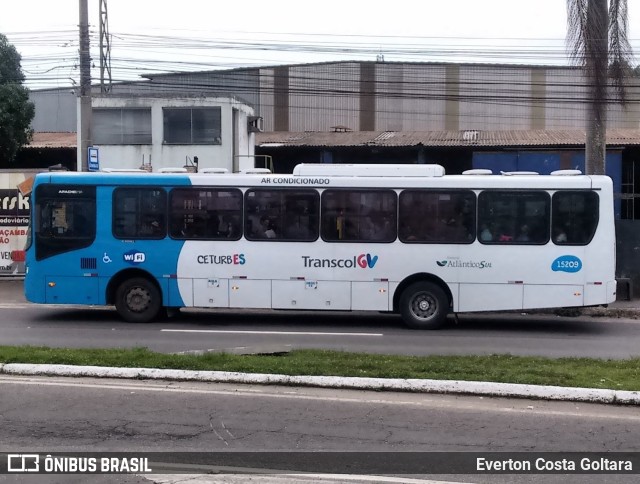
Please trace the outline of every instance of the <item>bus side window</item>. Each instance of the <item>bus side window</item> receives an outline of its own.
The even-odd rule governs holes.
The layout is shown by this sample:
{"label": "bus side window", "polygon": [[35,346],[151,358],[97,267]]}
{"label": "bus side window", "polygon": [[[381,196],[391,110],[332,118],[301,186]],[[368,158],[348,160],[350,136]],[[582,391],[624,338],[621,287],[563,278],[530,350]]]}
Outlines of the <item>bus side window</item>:
{"label": "bus side window", "polygon": [[381,243],[392,242],[396,237],[397,213],[397,196],[394,190],[372,189],[347,190],[339,189],[328,189],[323,192],[321,201],[322,209],[322,238],[327,241],[336,242],[342,241],[349,242],[374,242]]}
{"label": "bus side window", "polygon": [[121,187],[115,189],[113,193],[113,221],[112,230],[115,237],[120,238],[139,238],[160,239],[165,237],[166,231],[166,193],[163,189],[155,187],[139,187],[133,188]]}
{"label": "bus side window", "polygon": [[175,239],[200,240],[221,240],[231,238],[238,240],[242,233],[239,223],[242,212],[242,192],[235,188],[215,188],[193,187],[185,188],[181,187],[171,189],[169,197],[170,236]]}
{"label": "bus side window", "polygon": [[272,189],[252,189],[247,191],[245,195],[245,204],[247,208],[245,218],[246,236],[248,240],[304,241],[308,242],[316,240],[318,236],[319,196],[318,191],[307,189],[276,188]]}
{"label": "bus side window", "polygon": [[442,243],[465,244],[471,243],[475,238],[475,223],[476,201],[475,194],[469,190],[422,190],[404,190],[400,195],[400,207],[399,214],[400,238],[402,242],[417,243]]}
{"label": "bus side window", "polygon": [[479,228],[478,241],[483,244],[499,244],[542,245],[547,243],[549,239],[549,229],[550,199],[547,193],[539,190],[503,191],[483,191],[478,197],[478,223]]}
{"label": "bus side window", "polygon": [[552,226],[553,242],[557,245],[587,245],[594,236],[598,223],[599,201],[598,195],[594,192],[588,191],[564,191],[555,193],[552,198]]}

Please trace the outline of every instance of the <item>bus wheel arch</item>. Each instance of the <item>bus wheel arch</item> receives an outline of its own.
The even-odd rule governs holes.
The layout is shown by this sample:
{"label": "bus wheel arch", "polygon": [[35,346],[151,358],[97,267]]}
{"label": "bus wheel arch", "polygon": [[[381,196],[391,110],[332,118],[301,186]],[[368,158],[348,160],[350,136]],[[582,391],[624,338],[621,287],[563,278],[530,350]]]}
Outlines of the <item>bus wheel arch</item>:
{"label": "bus wheel arch", "polygon": [[452,306],[453,296],[447,284],[441,279],[430,274],[415,274],[400,283],[394,294],[393,307],[395,312],[400,313],[406,325],[413,329],[437,329],[443,326],[447,316]]}
{"label": "bus wheel arch", "polygon": [[107,303],[115,305],[118,313],[124,320],[134,323],[144,323],[153,321],[160,316],[163,308],[162,292],[155,278],[144,271],[132,269],[119,273],[111,279],[107,288]]}

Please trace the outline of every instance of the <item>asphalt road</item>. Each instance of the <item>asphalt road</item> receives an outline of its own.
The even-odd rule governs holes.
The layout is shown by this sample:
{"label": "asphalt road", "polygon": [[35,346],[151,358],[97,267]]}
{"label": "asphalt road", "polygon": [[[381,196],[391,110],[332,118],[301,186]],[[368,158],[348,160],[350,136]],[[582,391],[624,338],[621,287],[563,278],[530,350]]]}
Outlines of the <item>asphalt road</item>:
{"label": "asphalt road", "polygon": [[[172,452],[189,451],[277,451],[285,455],[295,451],[397,451],[452,452],[451,459],[463,452],[578,452],[639,452],[640,421],[634,407],[502,398],[229,384],[0,375],[0,451],[78,452],[86,450],[97,451]],[[442,331],[418,332],[406,329],[396,316],[365,313],[344,314],[255,311],[186,311],[174,320],[139,326],[122,323],[113,310],[26,305],[15,285],[2,282],[0,286],[0,344],[37,344],[79,347],[144,346],[161,351],[233,348],[323,347],[360,351],[417,354],[473,354],[496,353],[622,357],[639,355],[640,324],[633,318],[590,317],[566,318],[553,315],[494,314],[462,316]],[[400,477],[396,482],[416,482],[416,477],[426,477],[440,481],[488,483],[617,483],[636,482],[633,475],[470,475],[429,473],[423,476]],[[151,482],[245,482],[244,475],[211,476],[220,469],[207,465],[191,469],[200,475],[150,475]],[[0,475],[0,482],[115,482],[126,484],[146,482],[144,475],[95,477],[75,476],[45,477],[30,481]],[[254,482],[344,482],[343,478],[277,476],[250,477]],[[379,482],[365,470],[349,482]]]}
{"label": "asphalt road", "polygon": [[[501,452],[511,457],[516,452],[640,452],[640,418],[634,407],[507,399],[350,390],[214,384],[198,382],[161,382],[76,378],[14,377],[0,376],[0,451],[75,452],[90,450],[94,452],[164,452],[162,463],[176,463],[171,454],[182,452],[270,451],[282,453],[277,461],[227,461],[230,466],[281,469],[296,462],[297,456],[287,454],[302,451],[334,451],[349,456],[348,452],[445,452],[422,468],[427,475],[430,469],[455,469],[455,452]],[[467,475],[447,476],[447,481],[488,483],[529,482],[633,482],[629,476],[548,475],[544,476],[517,476],[505,474],[472,476]],[[368,467],[356,469],[363,474],[377,474],[386,468],[383,461],[371,460]],[[391,474],[402,474],[408,469],[400,457],[387,462]],[[202,473],[216,466],[196,468]],[[393,459],[393,454],[379,458]]]}
{"label": "asphalt road", "polygon": [[122,322],[112,308],[42,306],[10,301],[0,303],[0,342],[4,345],[42,345],[56,347],[145,347],[162,352],[176,352],[218,350],[245,352],[281,351],[291,348],[320,348],[347,351],[418,355],[443,354],[505,354],[557,357],[571,356],[621,359],[640,355],[640,321],[633,319],[581,316],[577,317],[559,317],[551,314],[537,315],[514,313],[471,314],[459,316],[457,325],[452,317],[446,328],[435,331],[415,331],[405,328],[398,316],[386,314],[266,311],[218,311],[184,310],[176,318],[156,323],[138,325]]}

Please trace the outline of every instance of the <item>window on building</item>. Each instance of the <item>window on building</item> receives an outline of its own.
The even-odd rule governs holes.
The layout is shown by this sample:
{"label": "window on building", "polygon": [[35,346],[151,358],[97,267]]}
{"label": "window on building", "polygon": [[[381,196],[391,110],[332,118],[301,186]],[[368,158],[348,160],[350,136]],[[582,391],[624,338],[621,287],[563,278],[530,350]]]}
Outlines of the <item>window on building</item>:
{"label": "window on building", "polygon": [[599,196],[594,192],[566,191],[568,192],[556,192],[552,198],[552,232],[553,242],[558,245],[587,245],[593,237],[598,223],[599,203]]}
{"label": "window on building", "polygon": [[[617,197],[620,196],[620,200],[615,202],[620,208],[620,216],[622,219],[635,220],[640,219],[640,160],[636,159],[632,154],[628,159],[623,156],[622,166],[621,194],[613,194]],[[616,212],[619,212],[616,206]]]}
{"label": "window on building", "polygon": [[138,188],[118,188],[114,190],[113,199],[113,233],[116,238],[127,239],[163,239],[166,234],[166,193],[162,188],[146,187]]}
{"label": "window on building", "polygon": [[478,198],[478,238],[482,244],[544,244],[549,241],[550,213],[550,198],[547,192],[533,191],[496,191],[483,191]]}
{"label": "window on building", "polygon": [[325,190],[322,195],[322,238],[327,241],[362,242],[392,242],[396,237],[397,215],[397,197],[395,192],[391,190]]}
{"label": "window on building", "polygon": [[221,144],[221,107],[202,107],[200,108],[163,108],[164,144]]}
{"label": "window on building", "polygon": [[151,113],[151,108],[97,108],[92,110],[92,139],[95,144],[109,145],[132,144],[152,144]]}
{"label": "window on building", "polygon": [[402,242],[411,243],[471,243],[475,238],[475,231],[476,197],[472,191],[466,190],[435,191],[431,190],[405,190],[400,195],[399,218],[399,237]]}
{"label": "window on building", "polygon": [[245,201],[245,237],[250,240],[314,241],[318,238],[319,196],[316,190],[278,189],[256,189],[247,191]]}
{"label": "window on building", "polygon": [[180,188],[171,190],[169,206],[169,232],[171,237],[181,239],[238,240],[242,234],[241,222],[242,218],[242,193],[239,189],[217,188]]}

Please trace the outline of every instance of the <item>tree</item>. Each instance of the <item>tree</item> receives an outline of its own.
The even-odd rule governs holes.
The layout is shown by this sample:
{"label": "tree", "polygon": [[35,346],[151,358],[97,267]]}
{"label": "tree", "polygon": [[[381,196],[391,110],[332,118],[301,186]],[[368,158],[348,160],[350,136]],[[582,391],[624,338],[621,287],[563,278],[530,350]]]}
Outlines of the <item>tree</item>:
{"label": "tree", "polygon": [[572,58],[577,61],[584,67],[589,91],[589,115],[586,122],[585,163],[585,172],[591,174],[604,174],[606,154],[606,120],[609,97],[608,81],[612,78],[621,102],[625,102],[624,79],[627,73],[631,51],[627,36],[627,0],[610,0],[607,7],[607,0],[567,0],[568,18],[568,39],[572,52]]}
{"label": "tree", "polygon": [[29,102],[29,90],[21,84],[25,78],[20,65],[21,57],[13,45],[9,43],[6,35],[0,34],[0,166],[6,166],[14,160],[18,149],[29,142],[32,136],[30,125],[35,113],[34,103]]}

